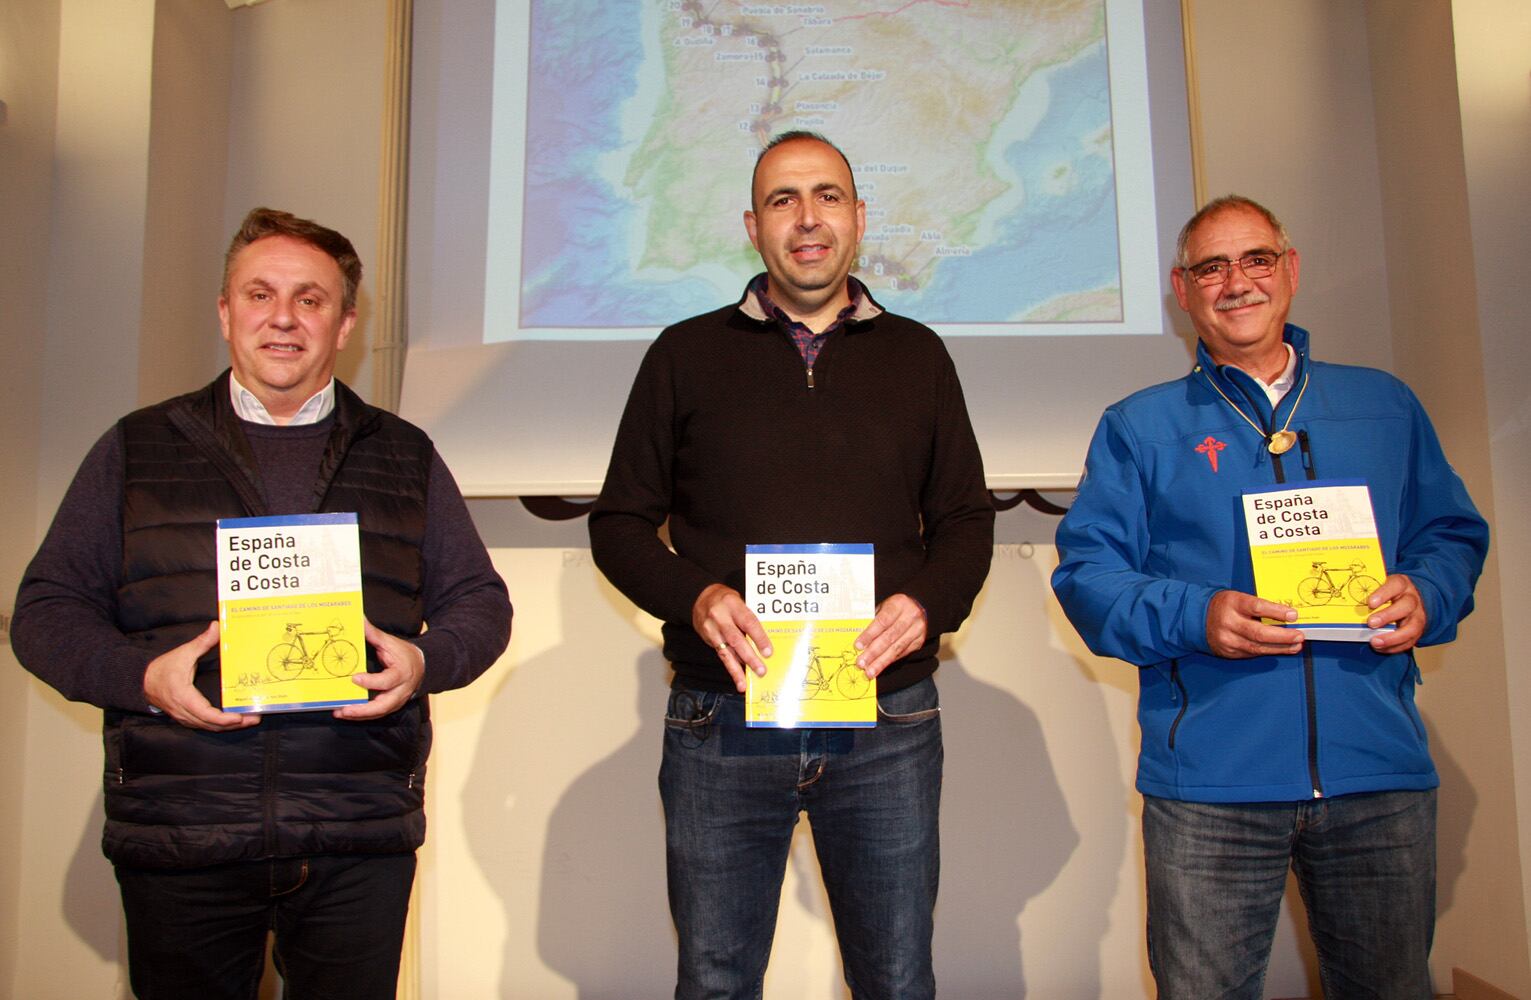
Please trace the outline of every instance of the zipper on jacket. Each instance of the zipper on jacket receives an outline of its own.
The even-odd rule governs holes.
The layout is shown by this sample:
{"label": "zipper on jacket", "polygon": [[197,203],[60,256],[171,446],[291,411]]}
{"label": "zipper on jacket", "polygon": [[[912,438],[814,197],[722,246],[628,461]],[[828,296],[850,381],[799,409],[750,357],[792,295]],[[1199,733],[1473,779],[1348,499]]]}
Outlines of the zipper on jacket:
{"label": "zipper on jacket", "polygon": [[806,367],[806,376],[807,388],[811,390],[815,388],[814,368],[811,366]]}
{"label": "zipper on jacket", "polygon": [[[1309,767],[1315,798],[1323,798],[1323,792],[1318,767],[1318,753],[1316,689],[1311,649],[1305,645],[1303,650],[1304,660],[1305,683],[1308,703],[1309,737]],[[1309,436],[1307,430],[1299,430],[1297,434],[1301,461],[1308,481],[1317,479],[1316,465],[1311,452]]]}
{"label": "zipper on jacket", "polygon": [[1316,466],[1311,452],[1309,436],[1307,430],[1299,430],[1297,434],[1302,465],[1305,471],[1307,480],[1317,480]]}
{"label": "zipper on jacket", "polygon": [[1324,793],[1319,771],[1318,754],[1317,712],[1315,682],[1315,671],[1311,648],[1305,645],[1303,650],[1304,680],[1308,725],[1307,758],[1314,799],[1324,798]]}
{"label": "zipper on jacket", "polygon": [[[1253,413],[1260,415],[1260,405],[1250,391],[1238,381],[1229,379],[1234,388],[1238,390]],[[1277,484],[1285,484],[1286,478],[1281,454],[1273,452],[1268,452],[1271,456],[1273,472]],[[1276,418],[1279,407],[1279,403],[1271,408],[1270,416],[1265,420],[1264,436],[1264,443],[1271,441],[1276,428]]]}
{"label": "zipper on jacket", "polygon": [[[1319,799],[1325,797],[1319,769],[1315,670],[1310,646],[1305,644],[1302,652],[1304,671],[1304,693],[1308,727],[1307,761],[1313,797]],[[1297,435],[1302,466],[1308,480],[1316,479],[1317,475],[1306,430],[1298,430]],[[1277,484],[1286,484],[1286,478],[1281,454],[1271,453],[1274,477]],[[1272,408],[1267,430],[1267,442],[1274,430],[1279,404]],[[1249,404],[1258,413],[1258,407],[1243,386],[1235,382]]]}
{"label": "zipper on jacket", "polygon": [[1188,695],[1179,674],[1177,659],[1171,661],[1171,679],[1180,696],[1181,706],[1169,730],[1168,737],[1168,748],[1174,751],[1176,733],[1188,707]]}

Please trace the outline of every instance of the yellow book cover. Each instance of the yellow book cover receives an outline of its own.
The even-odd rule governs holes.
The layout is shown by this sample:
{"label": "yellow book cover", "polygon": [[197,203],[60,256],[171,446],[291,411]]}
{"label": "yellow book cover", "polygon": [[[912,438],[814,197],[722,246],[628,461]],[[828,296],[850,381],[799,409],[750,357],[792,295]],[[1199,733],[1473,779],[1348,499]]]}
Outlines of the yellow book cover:
{"label": "yellow book cover", "polygon": [[241,713],[324,710],[368,701],[368,692],[351,681],[352,675],[366,671],[358,524],[354,513],[219,519],[216,530],[217,538],[222,706],[225,711]]}
{"label": "yellow book cover", "polygon": [[1299,612],[1296,623],[1271,622],[1300,630],[1310,639],[1365,641],[1375,632],[1364,624],[1373,610],[1365,602],[1387,576],[1379,541],[1368,486],[1361,480],[1320,480],[1299,485],[1247,491],[1242,496],[1257,597],[1291,606]]}
{"label": "yellow book cover", "polygon": [[876,725],[876,685],[856,663],[855,640],[868,625],[875,611],[873,545],[858,543],[800,545],[751,545],[746,548],[746,600],[771,638],[772,652],[764,678],[747,671],[745,701],[747,727],[871,727]]}

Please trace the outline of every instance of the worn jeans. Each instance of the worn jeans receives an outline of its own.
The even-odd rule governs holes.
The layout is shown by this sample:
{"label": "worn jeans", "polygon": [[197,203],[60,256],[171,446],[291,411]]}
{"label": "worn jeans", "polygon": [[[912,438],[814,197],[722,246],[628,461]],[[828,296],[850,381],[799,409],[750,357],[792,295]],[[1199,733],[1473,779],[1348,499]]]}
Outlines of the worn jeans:
{"label": "worn jeans", "polygon": [[1161,999],[1260,998],[1289,865],[1297,877],[1317,953],[1322,986],[1326,999],[1426,1000],[1433,995],[1427,962],[1435,921],[1435,836],[1436,794],[1433,790],[1366,793],[1286,803],[1210,804],[1144,797],[1143,831],[1147,874],[1149,958]]}
{"label": "worn jeans", "polygon": [[918,1000],[934,996],[931,946],[939,867],[938,817],[943,755],[935,682],[930,679],[879,698],[879,719],[875,729],[746,729],[741,696],[674,689],[669,700],[659,785],[665,812],[670,906],[679,937],[677,1000],[760,997],[773,938],[786,861],[799,812],[807,812],[836,928],[847,983],[855,999]]}
{"label": "worn jeans", "polygon": [[415,855],[411,853],[390,855],[331,855],[246,862],[189,870],[116,869],[126,916],[131,984],[138,1000],[253,1000],[258,994],[269,930],[275,932],[274,959],[284,981],[284,1000],[386,1000],[395,996],[405,921],[415,867]]}

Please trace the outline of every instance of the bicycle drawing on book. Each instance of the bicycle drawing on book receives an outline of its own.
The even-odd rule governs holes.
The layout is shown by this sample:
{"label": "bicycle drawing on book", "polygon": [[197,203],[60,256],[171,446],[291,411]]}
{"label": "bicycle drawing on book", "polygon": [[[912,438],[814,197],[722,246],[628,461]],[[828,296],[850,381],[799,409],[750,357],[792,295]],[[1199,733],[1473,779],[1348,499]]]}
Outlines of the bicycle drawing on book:
{"label": "bicycle drawing on book", "polygon": [[1330,603],[1333,598],[1344,593],[1359,606],[1365,606],[1368,597],[1381,585],[1377,579],[1364,573],[1365,564],[1357,560],[1350,564],[1346,575],[1336,581],[1335,575],[1337,571],[1326,569],[1326,561],[1314,561],[1312,565],[1313,575],[1304,578],[1297,584],[1297,597],[1304,605],[1317,606]]}
{"label": "bicycle drawing on book", "polygon": [[856,663],[857,651],[847,650],[837,656],[820,654],[817,646],[810,646],[808,653],[808,669],[804,679],[803,696],[804,700],[816,698],[832,689],[845,699],[856,700],[866,696],[871,686],[871,681]]}
{"label": "bicycle drawing on book", "polygon": [[[337,622],[320,631],[302,631],[301,623],[287,623],[285,629],[288,637],[272,648],[268,654],[266,663],[269,674],[280,680],[293,680],[305,671],[317,669],[317,664],[322,663],[326,672],[335,677],[349,676],[359,671],[361,661],[357,648],[352,642],[338,637],[343,630],[343,626]],[[324,637],[324,641],[311,652],[304,637]]]}

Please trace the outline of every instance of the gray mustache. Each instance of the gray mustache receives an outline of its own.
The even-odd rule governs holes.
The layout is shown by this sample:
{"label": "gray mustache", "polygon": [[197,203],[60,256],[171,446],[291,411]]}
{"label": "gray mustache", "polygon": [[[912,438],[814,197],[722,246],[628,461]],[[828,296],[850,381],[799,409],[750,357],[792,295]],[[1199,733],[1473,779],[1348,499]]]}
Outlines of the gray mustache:
{"label": "gray mustache", "polygon": [[1226,311],[1253,305],[1263,304],[1269,301],[1269,296],[1256,290],[1251,290],[1233,298],[1219,299],[1214,306],[1217,311]]}

